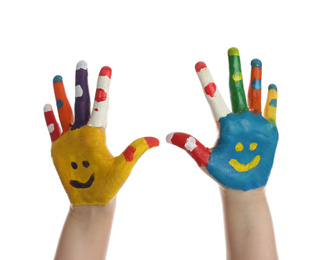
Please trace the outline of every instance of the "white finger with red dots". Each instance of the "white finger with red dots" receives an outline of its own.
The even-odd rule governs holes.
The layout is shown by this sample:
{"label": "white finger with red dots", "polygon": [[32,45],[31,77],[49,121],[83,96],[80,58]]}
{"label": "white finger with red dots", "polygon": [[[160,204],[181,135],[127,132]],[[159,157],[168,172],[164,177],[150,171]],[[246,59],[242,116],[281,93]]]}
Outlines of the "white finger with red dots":
{"label": "white finger with red dots", "polygon": [[197,73],[202,86],[206,97],[209,104],[213,113],[215,120],[217,121],[222,117],[224,117],[231,112],[228,108],[215,84],[213,79],[208,68],[204,62],[199,62],[195,65],[195,69]]}
{"label": "white finger with red dots", "polygon": [[107,115],[109,104],[109,89],[111,78],[112,71],[110,67],[106,66],[101,69],[101,70],[98,77],[96,93],[92,113],[90,119],[88,123],[89,126],[98,127],[103,127],[105,128],[107,124]]}

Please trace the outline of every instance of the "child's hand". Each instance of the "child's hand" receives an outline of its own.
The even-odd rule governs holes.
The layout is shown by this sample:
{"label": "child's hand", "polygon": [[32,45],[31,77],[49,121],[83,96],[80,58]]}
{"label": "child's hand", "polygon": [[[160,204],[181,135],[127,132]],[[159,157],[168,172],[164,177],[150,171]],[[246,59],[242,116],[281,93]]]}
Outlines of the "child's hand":
{"label": "child's hand", "polygon": [[126,148],[122,154],[117,157],[113,157],[106,145],[105,126],[106,128],[111,69],[108,67],[103,67],[100,72],[98,79],[95,100],[92,113],[90,116],[90,102],[88,85],[87,80],[87,66],[86,62],[82,61],[77,64],[76,81],[75,119],[70,105],[66,96],[61,75],[54,78],[54,88],[60,120],[63,129],[62,133],[55,117],[51,105],[47,104],[44,108],[45,118],[52,142],[52,147],[51,151],[54,164],[64,187],[72,204],[77,205],[105,205],[115,196],[128,177],[133,167],[142,154],[149,149],[159,145],[159,141],[155,138],[151,137],[147,137],[136,140]]}
{"label": "child's hand", "polygon": [[278,139],[278,132],[276,126],[276,118],[277,88],[272,83],[269,87],[266,105],[263,118],[261,114],[261,62],[256,59],[252,61],[252,72],[248,95],[248,108],[246,103],[246,99],[243,86],[239,54],[237,48],[231,48],[228,52],[229,57],[230,79],[230,91],[233,114],[229,111],[216,86],[205,63],[201,62],[196,64],[196,70],[215,118],[220,123],[220,136],[218,142],[212,150],[205,147],[193,137],[187,134],[181,133],[172,133],[167,136],[167,141],[184,149],[193,157],[199,166],[218,181],[223,187],[228,188],[245,191],[258,188],[266,185],[272,167]]}

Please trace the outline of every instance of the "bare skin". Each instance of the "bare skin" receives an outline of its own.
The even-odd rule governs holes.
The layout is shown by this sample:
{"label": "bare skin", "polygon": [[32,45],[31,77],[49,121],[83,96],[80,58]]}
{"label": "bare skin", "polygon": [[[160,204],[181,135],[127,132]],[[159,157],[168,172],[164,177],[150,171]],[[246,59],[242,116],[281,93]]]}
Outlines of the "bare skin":
{"label": "bare skin", "polygon": [[109,242],[116,204],[116,197],[114,197],[106,206],[90,205],[83,205],[77,206],[71,205],[70,209],[65,222],[58,245],[56,253],[55,260],[80,260],[84,259],[101,260],[105,259]]}
{"label": "bare skin", "polygon": [[220,191],[222,199],[225,225],[227,256],[227,260],[258,260],[277,260],[278,258],[272,220],[266,196],[264,187],[246,192],[237,190],[227,189],[220,187]]}

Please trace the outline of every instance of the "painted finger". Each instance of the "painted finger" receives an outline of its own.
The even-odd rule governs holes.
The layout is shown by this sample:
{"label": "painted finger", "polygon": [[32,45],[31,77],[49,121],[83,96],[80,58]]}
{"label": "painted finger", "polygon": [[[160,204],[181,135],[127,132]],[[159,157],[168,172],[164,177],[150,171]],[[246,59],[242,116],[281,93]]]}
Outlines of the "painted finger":
{"label": "painted finger", "polygon": [[99,74],[94,104],[91,116],[88,125],[95,127],[106,127],[107,122],[107,118],[109,95],[109,88],[111,77],[111,75],[112,71],[110,67],[106,66],[101,69],[101,70]]}
{"label": "painted finger", "polygon": [[261,88],[262,68],[262,64],[260,60],[259,59],[255,59],[251,61],[251,68],[252,66],[251,73],[251,78],[248,91],[248,104],[249,110],[255,114],[261,114]]}
{"label": "painted finger", "polygon": [[141,156],[148,150],[151,148],[159,146],[159,140],[153,137],[145,137],[136,140],[129,145],[123,152],[122,154],[117,157],[114,163],[115,163],[117,169],[118,175],[114,177],[117,178],[122,182],[126,180],[130,173],[133,167]]}
{"label": "painted finger", "polygon": [[204,62],[199,62],[194,66],[204,91],[205,95],[210,106],[215,119],[217,122],[221,117],[225,117],[228,113],[229,115],[230,111],[224,101],[219,91],[214,82],[209,70]]}
{"label": "painted finger", "polygon": [[239,52],[240,51],[236,48],[231,48],[228,50],[229,66],[229,73],[230,73],[229,77],[230,95],[233,113],[240,113],[248,111],[244,89],[243,84],[240,59]]}
{"label": "painted finger", "polygon": [[70,128],[70,127],[74,122],[74,118],[71,106],[66,95],[62,77],[58,75],[54,77],[53,82],[54,90],[56,101],[56,103],[59,115],[60,121],[63,131],[63,133],[67,132]]}
{"label": "painted finger", "polygon": [[52,107],[50,104],[46,104],[44,107],[44,114],[47,126],[51,139],[52,143],[53,142],[59,138],[61,134],[61,130],[59,125],[58,124],[54,115]]}
{"label": "painted finger", "polygon": [[195,160],[199,167],[206,166],[208,165],[211,152],[211,149],[207,148],[203,145],[196,139],[190,135],[189,135],[185,133],[175,132],[177,133],[170,133],[166,138],[167,142],[175,145],[183,149]]}
{"label": "painted finger", "polygon": [[275,125],[276,125],[276,118],[277,100],[277,89],[276,85],[272,84],[269,84],[267,99],[264,112],[264,117],[269,121]]}
{"label": "painted finger", "polygon": [[76,73],[75,96],[75,122],[72,127],[72,130],[79,128],[87,124],[88,121],[90,116],[90,100],[88,84],[88,70],[86,61],[80,61],[77,65],[76,69]]}

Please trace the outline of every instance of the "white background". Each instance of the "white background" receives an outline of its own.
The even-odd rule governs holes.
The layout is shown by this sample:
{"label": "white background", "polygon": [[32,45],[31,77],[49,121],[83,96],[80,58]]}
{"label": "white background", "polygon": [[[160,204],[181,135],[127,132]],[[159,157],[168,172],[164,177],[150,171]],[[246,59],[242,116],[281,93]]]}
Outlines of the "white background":
{"label": "white background", "polygon": [[120,154],[131,141],[143,136],[155,136],[161,141],[160,147],[148,151],[135,166],[126,184],[119,193],[117,207],[107,259],[225,259],[225,245],[221,202],[217,184],[202,172],[191,158],[183,151],[165,142],[165,137],[169,132],[182,131],[193,135],[210,148],[216,140],[218,132],[194,69],[195,63],[201,60],[207,64],[224,99],[229,105],[227,49],[231,47],[239,47],[245,86],[249,84],[251,59],[258,58],[263,61],[263,104],[266,99],[266,87],[275,82],[279,90],[277,122],[280,136],[275,162],[267,188],[267,194],[273,218],[280,259],[321,259],[322,206],[321,181],[321,79],[321,17],[319,1],[206,1],[145,0],[127,1],[29,1],[2,1],[0,5],[1,46],[0,51],[1,103],[1,190],[0,234],[1,242],[0,259],[52,259],[69,206],[69,202],[52,163],[50,155],[51,144],[43,116],[43,106],[47,103],[55,104],[51,78],[58,74],[63,76],[69,99],[73,104],[75,68],[77,62],[82,59],[88,61],[90,90],[93,98],[99,69],[106,64],[113,69],[107,135],[108,147],[114,155]]}

